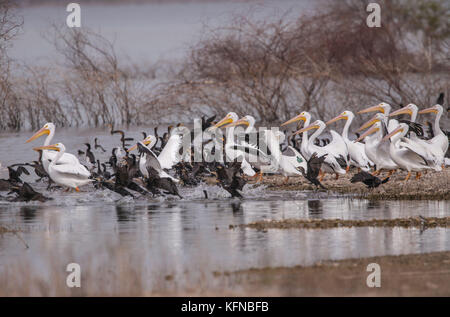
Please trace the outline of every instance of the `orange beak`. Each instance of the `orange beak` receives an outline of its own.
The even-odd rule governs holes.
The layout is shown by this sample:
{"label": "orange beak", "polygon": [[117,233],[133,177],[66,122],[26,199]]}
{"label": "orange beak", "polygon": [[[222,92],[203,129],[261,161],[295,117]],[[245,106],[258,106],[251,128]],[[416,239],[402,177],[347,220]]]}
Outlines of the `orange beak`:
{"label": "orange beak", "polygon": [[400,126],[398,127],[390,133],[385,136],[382,140],[383,141],[384,141],[391,138],[393,136],[398,133],[403,132],[403,128]]}
{"label": "orange beak", "polygon": [[355,143],[359,142],[365,138],[365,137],[374,133],[378,131],[380,129],[376,126],[371,126],[373,127],[368,130],[358,138],[354,141]]}
{"label": "orange beak", "polygon": [[379,105],[375,105],[377,106],[373,106],[365,109],[358,112],[358,114],[374,112],[378,111],[384,113],[384,109]]}
{"label": "orange beak", "polygon": [[342,115],[342,114],[332,119],[327,122],[326,121],[326,125],[328,125],[339,120],[343,119],[348,120],[348,117],[344,115]]}
{"label": "orange beak", "polygon": [[301,129],[295,132],[293,135],[300,134],[300,133],[308,131],[312,129],[316,129],[320,128],[319,125],[312,124],[307,127]]}
{"label": "orange beak", "polygon": [[368,128],[377,122],[381,121],[379,119],[375,117],[376,118],[373,118],[365,123],[357,130],[358,132]]}
{"label": "orange beak", "polygon": [[412,115],[412,111],[408,108],[404,107],[405,108],[402,108],[391,113],[389,116],[390,117],[402,114],[407,114]]}
{"label": "orange beak", "polygon": [[45,150],[51,150],[58,151],[59,153],[60,149],[60,148],[55,144],[51,145],[38,147],[36,147],[32,149],[36,151]]}
{"label": "orange beak", "polygon": [[301,120],[306,121],[306,117],[300,114],[300,115],[297,116],[289,120],[282,124],[280,125],[283,126],[284,126],[294,122],[299,121]]}
{"label": "orange beak", "polygon": [[25,142],[28,143],[46,134],[50,134],[50,130],[47,128],[44,127],[39,130],[30,138]]}
{"label": "orange beak", "polygon": [[232,118],[227,115],[228,116],[226,116],[221,120],[213,126],[210,128],[215,129],[220,128],[222,126],[226,124],[233,123]]}
{"label": "orange beak", "polygon": [[[128,149],[127,152],[130,152],[136,149],[137,149],[138,145],[139,144],[135,144],[135,145]],[[143,144],[147,146],[148,145],[151,143],[151,140],[143,139],[145,140],[141,141]]]}
{"label": "orange beak", "polygon": [[438,110],[436,108],[432,107],[425,109],[419,111],[418,113],[420,114],[433,113],[437,114],[438,112]]}
{"label": "orange beak", "polygon": [[249,126],[249,122],[245,119],[240,119],[235,122],[233,122],[225,126],[225,128],[232,127],[240,125],[244,125]]}

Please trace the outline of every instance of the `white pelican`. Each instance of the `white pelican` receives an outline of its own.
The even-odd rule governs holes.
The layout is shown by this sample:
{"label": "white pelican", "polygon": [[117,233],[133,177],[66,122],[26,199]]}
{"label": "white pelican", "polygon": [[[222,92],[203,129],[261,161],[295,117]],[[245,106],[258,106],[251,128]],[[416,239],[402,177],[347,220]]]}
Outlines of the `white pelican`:
{"label": "white pelican", "polygon": [[351,124],[354,118],[354,115],[352,111],[343,111],[340,115],[330,120],[326,124],[328,125],[332,123],[342,119],[346,121],[341,135],[347,147],[350,158],[349,164],[347,168],[347,171],[350,165],[360,168],[365,171],[368,172],[373,164],[373,162],[369,159],[365,153],[364,144],[357,142],[350,141],[348,137],[348,132]]}
{"label": "white pelican", "polygon": [[[40,137],[40,136],[47,135],[47,136],[44,142],[44,146],[50,145],[55,133],[55,125],[52,123],[46,123],[42,128],[25,142],[28,143]],[[48,169],[50,162],[54,160],[57,154],[58,153],[54,151],[44,150],[42,152],[42,163],[45,170],[49,175],[49,171]],[[80,164],[79,160],[75,155],[68,153],[63,153],[59,159],[59,163],[64,164],[71,164],[75,165]]]}
{"label": "white pelican", "polygon": [[419,111],[419,114],[434,113],[436,114],[435,121],[434,125],[433,126],[434,137],[432,139],[428,140],[429,143],[434,144],[437,146],[441,147],[442,151],[444,154],[447,152],[449,145],[448,137],[445,134],[441,129],[440,126],[440,119],[443,113],[443,108],[441,105],[437,104],[435,106]]}
{"label": "white pelican", "polygon": [[[364,149],[367,156],[375,165],[376,171],[372,174],[377,175],[383,170],[389,170],[388,178],[399,166],[391,159],[390,155],[389,144],[386,142],[382,142],[383,137],[387,129],[385,126],[385,115],[382,113],[377,113],[373,118],[361,126],[358,130],[359,131],[372,127],[360,136],[355,142],[365,139]],[[371,136],[372,134],[376,135]]]}
{"label": "white pelican", "polygon": [[[176,182],[179,182],[179,180],[173,177],[163,170],[163,165],[158,156],[151,150],[158,140],[154,135],[148,135],[144,140],[139,142],[126,151],[130,152],[136,149],[140,146],[141,155],[139,161],[139,169],[144,177],[148,179],[149,175],[147,168],[147,164],[155,169],[161,178],[169,178]],[[160,155],[163,154],[164,149],[168,146],[166,145]]]}
{"label": "white pelican", "polygon": [[37,151],[41,150],[50,151],[50,150],[55,151],[56,154],[49,164],[48,167],[48,173],[51,179],[56,183],[60,185],[75,189],[77,191],[79,191],[79,187],[87,184],[93,181],[93,180],[89,178],[91,174],[84,166],[79,163],[75,163],[71,162],[68,163],[61,160],[65,153],[65,146],[61,143],[57,143],[52,145],[47,145],[35,148],[33,149]]}
{"label": "white pelican", "polygon": [[[181,161],[181,157],[180,150],[182,146],[182,139],[183,139],[182,135],[178,132],[177,128],[171,130],[171,134],[167,142],[164,147],[161,151],[157,158],[161,165],[161,169],[171,169],[175,165]],[[153,148],[157,141],[156,137],[152,136],[155,140],[151,143]]]}
{"label": "white pelican", "polygon": [[[246,125],[247,127],[244,132],[244,134],[238,135],[238,143],[231,146],[239,153],[238,155],[244,158],[241,160],[248,162],[253,167],[257,168],[261,171],[255,176],[259,176],[258,181],[261,181],[264,173],[275,173],[278,169],[278,162],[271,154],[272,151],[279,151],[279,139],[269,130],[257,132],[254,127],[255,121],[253,116],[248,115],[230,124],[226,127],[231,128],[240,125]],[[248,137],[248,142],[240,137],[243,135]]]}
{"label": "white pelican", "polygon": [[[403,141],[407,142],[413,146],[422,148],[421,156],[422,155],[428,160],[433,161],[440,166],[444,166],[444,159],[445,153],[441,144],[436,143],[429,140],[424,140],[417,137],[416,133],[411,131],[409,139],[405,137]],[[395,116],[401,114],[408,114],[411,116],[410,121],[415,124],[418,112],[418,107],[414,104],[409,104],[402,108],[391,113],[390,116]],[[415,149],[418,150],[418,148]]]}
{"label": "white pelican", "polygon": [[[309,112],[304,111],[297,116],[281,124],[281,126],[284,126],[289,124],[300,120],[304,121],[304,125],[305,127],[310,125],[311,120],[311,116]],[[314,152],[309,152],[308,145],[308,133],[306,130],[302,135],[302,141],[300,147],[302,154],[305,158],[310,159],[310,158],[313,153]]]}
{"label": "white pelican", "polygon": [[[274,144],[274,146],[270,146],[271,154],[272,158],[278,161],[279,169],[281,170],[281,174],[285,177],[284,183],[287,183],[290,176],[303,176],[299,169],[301,166],[306,174],[307,170],[307,162],[303,156],[294,148],[288,145],[285,150],[281,152],[280,148],[280,144],[284,142],[285,137],[284,133],[280,131],[277,131],[271,135],[277,139],[278,144],[276,145],[275,140],[268,140],[267,144]],[[271,133],[266,136],[270,137]]]}
{"label": "white pelican", "polygon": [[385,115],[384,119],[384,123],[390,133],[393,130],[398,127],[399,123],[396,119],[392,119],[389,120],[390,110],[391,112],[391,107],[388,103],[382,102],[381,103],[375,106],[370,107],[357,112],[359,114],[374,112],[378,111]]}
{"label": "white pelican", "polygon": [[[346,174],[346,162],[342,155],[337,153],[336,150],[337,150],[336,143],[334,139],[327,145],[322,147],[316,146],[314,143],[315,139],[323,132],[326,126],[324,122],[320,120],[317,120],[308,126],[295,132],[295,134],[301,133],[313,129],[317,129],[311,136],[308,141],[308,151],[312,153],[316,152],[320,156],[326,155],[324,163],[322,166],[325,173],[336,173],[336,179],[338,179],[340,173],[342,175]],[[323,173],[320,180],[322,180],[324,175]]]}
{"label": "white pelican", "polygon": [[[244,124],[249,125],[248,121],[243,120],[239,121],[238,115],[234,112],[229,112],[228,114],[211,128],[213,130],[225,126],[226,128],[225,153],[227,161],[233,161],[239,159],[241,162],[241,168],[244,174],[248,176],[252,177],[256,176],[256,172],[245,158],[244,152],[240,149],[235,147],[239,144],[234,141],[235,136],[234,134],[235,126],[240,124]],[[252,116],[253,120],[254,125],[254,119]],[[234,124],[238,122],[238,124]]]}
{"label": "white pelican", "polygon": [[413,146],[406,142],[402,141],[402,139],[407,133],[409,128],[407,124],[401,122],[398,127],[384,137],[383,140],[384,141],[391,138],[390,149],[390,155],[393,161],[401,168],[409,172],[405,180],[406,182],[410,177],[412,171],[417,172],[416,179],[419,179],[421,175],[421,171],[430,169],[441,170],[440,166],[436,166],[434,162],[430,162],[427,158],[421,155],[420,151],[417,151],[417,147]]}

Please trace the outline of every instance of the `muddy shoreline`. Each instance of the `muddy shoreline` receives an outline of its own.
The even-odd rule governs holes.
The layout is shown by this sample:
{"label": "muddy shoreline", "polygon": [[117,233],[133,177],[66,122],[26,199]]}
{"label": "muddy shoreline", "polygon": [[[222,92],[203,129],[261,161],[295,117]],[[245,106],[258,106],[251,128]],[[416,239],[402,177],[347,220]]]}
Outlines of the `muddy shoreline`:
{"label": "muddy shoreline", "polygon": [[[340,176],[337,181],[333,175],[326,175],[322,183],[328,190],[318,189],[302,177],[290,177],[286,185],[284,182],[284,177],[279,175],[272,175],[264,176],[263,180],[260,184],[266,185],[268,189],[273,190],[306,191],[315,191],[336,193],[362,199],[379,200],[393,199],[398,200],[450,200],[450,168],[447,168],[440,172],[430,171],[422,175],[420,179],[415,179],[414,175],[405,183],[406,172],[400,171],[391,176],[388,182],[374,189],[369,189],[362,183],[356,183],[352,184],[350,180],[353,175],[357,173],[357,169],[352,169],[345,176]],[[384,178],[386,173],[383,173],[379,178]]]}
{"label": "muddy shoreline", "polygon": [[[312,266],[279,267],[273,268],[251,269],[233,272],[216,272],[216,278],[222,278],[239,291],[225,291],[223,295],[230,296],[244,294],[252,294],[252,296],[450,296],[450,251],[433,253],[387,256],[319,262]],[[369,288],[366,283],[367,277],[372,272],[367,272],[367,266],[370,262],[380,264],[381,274],[381,288]]]}
{"label": "muddy shoreline", "polygon": [[359,220],[329,219],[295,219],[269,220],[253,222],[236,226],[230,225],[229,229],[240,228],[248,228],[260,230],[275,229],[328,229],[332,228],[345,227],[349,228],[354,227],[399,227],[408,228],[415,227],[422,228],[422,230],[429,228],[442,227],[446,228],[450,227],[450,217],[444,217],[440,218],[434,217],[423,217],[418,217],[399,218],[391,219],[381,219]]}

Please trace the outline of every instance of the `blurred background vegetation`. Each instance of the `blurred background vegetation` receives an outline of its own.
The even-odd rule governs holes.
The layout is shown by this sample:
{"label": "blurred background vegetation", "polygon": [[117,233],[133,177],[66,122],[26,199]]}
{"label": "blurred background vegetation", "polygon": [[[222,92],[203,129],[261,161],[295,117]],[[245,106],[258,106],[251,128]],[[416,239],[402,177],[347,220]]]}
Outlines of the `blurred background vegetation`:
{"label": "blurred background vegetation", "polygon": [[24,22],[19,5],[27,5],[27,1],[0,0],[0,130],[35,129],[47,121],[52,121],[61,126],[143,125],[214,113],[222,114],[229,111],[253,115],[261,122],[278,123],[304,110],[311,111],[315,117],[326,119],[345,109],[354,110],[383,101],[396,107],[412,102],[421,107],[431,106],[441,91],[450,96],[450,0],[391,0],[377,1],[381,6],[381,28],[368,28],[366,6],[371,1],[351,0],[336,1],[328,0],[314,1],[314,9],[301,13],[291,11],[278,13],[264,19],[249,12],[235,14],[222,26],[206,26],[200,40],[194,43],[181,62],[174,64],[157,63],[145,69],[132,60],[118,57],[113,41],[87,28],[73,29],[52,27],[46,35],[64,61],[63,65],[50,65],[46,67],[17,62],[9,56],[8,51],[21,29]]}

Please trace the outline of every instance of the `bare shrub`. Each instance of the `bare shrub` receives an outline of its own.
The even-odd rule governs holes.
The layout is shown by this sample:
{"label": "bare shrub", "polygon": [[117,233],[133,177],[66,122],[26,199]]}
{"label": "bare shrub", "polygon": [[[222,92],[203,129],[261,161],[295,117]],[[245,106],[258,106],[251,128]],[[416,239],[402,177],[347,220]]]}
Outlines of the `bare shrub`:
{"label": "bare shrub", "polygon": [[191,51],[182,68],[173,79],[161,85],[154,95],[158,103],[164,102],[169,110],[179,107],[186,111],[202,111],[210,109],[223,113],[232,110],[242,114],[251,114],[262,120],[271,122],[284,120],[300,110],[308,110],[323,119],[344,109],[358,109],[371,103],[384,101],[396,105],[412,102],[422,105],[430,105],[441,91],[449,91],[449,53],[448,6],[444,1],[380,1],[382,8],[382,28],[369,28],[366,24],[368,1],[345,0],[341,1],[322,1],[313,14],[304,15],[294,20],[284,15],[274,19],[253,19],[247,16],[235,16],[227,26],[209,30],[207,34]]}
{"label": "bare shrub", "polygon": [[95,126],[111,124],[129,125],[133,123],[140,124],[140,107],[142,102],[139,89],[141,88],[120,65],[112,43],[103,37],[88,30],[81,31],[73,29],[64,33],[55,28],[56,32],[56,39],[55,44],[57,49],[64,57],[65,63],[64,76],[60,87],[67,97],[67,101],[85,124]]}
{"label": "bare shrub", "polygon": [[12,41],[19,31],[23,22],[16,14],[15,9],[12,2],[8,0],[0,0],[0,129],[12,129],[19,130],[22,124],[22,121],[20,116],[15,108],[15,105],[18,98],[11,81],[12,73],[12,62],[8,54],[8,49],[10,46]]}

